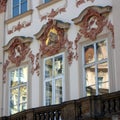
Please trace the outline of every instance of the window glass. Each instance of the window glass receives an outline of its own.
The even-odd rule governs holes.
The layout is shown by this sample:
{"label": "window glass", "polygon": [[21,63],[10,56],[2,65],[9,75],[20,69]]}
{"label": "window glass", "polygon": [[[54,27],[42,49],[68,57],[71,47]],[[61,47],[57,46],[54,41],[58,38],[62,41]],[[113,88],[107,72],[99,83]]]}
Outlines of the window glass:
{"label": "window glass", "polygon": [[45,3],[49,2],[51,0],[44,0]]}
{"label": "window glass", "polygon": [[58,104],[62,102],[63,100],[63,87],[64,71],[64,54],[58,54],[60,55],[56,55],[49,58],[46,58],[44,61],[44,89],[45,87],[44,92],[44,99],[45,105]]}
{"label": "window glass", "polygon": [[107,51],[107,41],[105,40],[103,40],[99,42],[95,42],[89,45],[84,47],[83,52],[84,50],[84,75],[85,81],[84,79],[86,95],[88,96],[91,95],[95,95],[107,93],[109,92],[108,71],[108,60],[107,56],[108,58]]}
{"label": "window glass", "polygon": [[18,16],[18,15],[23,13],[27,11],[27,0],[13,0],[13,17]]}
{"label": "window glass", "polygon": [[22,111],[26,109],[27,109],[27,83],[28,79],[27,77],[28,71],[27,67],[21,67],[14,70],[12,70],[9,72],[10,86],[10,106],[9,111],[10,109],[10,114],[14,114],[20,111]]}

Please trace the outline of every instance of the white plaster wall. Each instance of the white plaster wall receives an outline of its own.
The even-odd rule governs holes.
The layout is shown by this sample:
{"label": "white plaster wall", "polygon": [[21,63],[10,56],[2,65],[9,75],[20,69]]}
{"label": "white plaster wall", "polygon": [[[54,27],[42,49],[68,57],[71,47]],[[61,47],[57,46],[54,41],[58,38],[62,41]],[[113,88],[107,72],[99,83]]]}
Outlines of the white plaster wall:
{"label": "white plaster wall", "polygon": [[3,68],[2,64],[3,66],[3,50],[2,46],[3,48],[4,36],[4,23],[5,17],[5,13],[0,13],[0,78],[1,76],[0,83],[0,117],[2,115],[3,109],[3,83],[2,78]]}
{"label": "white plaster wall", "polygon": [[[69,30],[68,31],[68,38],[70,41],[74,41],[76,37],[77,33],[79,29],[78,26],[74,25],[72,19],[78,17],[82,10],[83,10],[89,6],[97,5],[100,6],[112,5],[111,0],[95,0],[95,2],[94,3],[90,2],[90,1],[86,3],[81,5],[77,8],[75,4],[75,0],[68,0],[66,11],[67,12],[62,12],[62,13],[57,15],[55,18],[64,22],[69,22],[71,25]],[[7,25],[6,28],[5,43],[7,44],[9,40],[11,40],[14,36],[18,36],[33,37],[33,41],[31,45],[30,46],[32,50],[33,54],[35,54],[39,52],[39,43],[36,39],[34,35],[35,34],[39,31],[44,24],[46,24],[47,20],[40,21],[39,11],[36,8],[40,2],[39,0],[32,0],[32,10],[33,8],[32,21],[31,26],[24,28],[19,31],[17,31],[12,34],[8,35],[7,32]],[[83,84],[81,83],[80,82],[80,71],[79,62],[74,59],[72,63],[72,64],[67,66],[69,70],[70,73],[69,74],[69,97],[65,99],[69,100],[73,99],[77,99],[81,96],[82,92],[79,90],[83,90],[79,88],[80,84]],[[38,77],[35,72],[31,78],[30,77],[31,83],[29,87],[31,87],[31,93],[30,97],[31,101],[30,107],[32,108],[40,106],[43,102],[41,101],[43,100],[42,95],[42,88],[41,90],[42,82],[41,77]],[[114,19],[115,25],[115,31],[116,45],[115,54],[116,62],[117,64],[118,63],[120,58],[119,49],[120,49],[119,45],[120,45],[119,37],[118,29],[120,32],[120,27],[118,28],[119,25],[117,24],[120,18],[116,17],[119,19]],[[120,82],[119,81],[119,72],[117,72],[118,71],[120,71],[120,63],[118,66],[116,63],[116,86],[117,86],[116,89],[120,89],[119,86]],[[48,9],[50,8],[47,8],[42,11],[45,13],[51,12]],[[119,6],[117,7],[115,7],[113,13],[117,12],[118,14],[117,9],[120,9]],[[56,8],[59,7],[59,4],[54,3],[57,5],[53,5],[55,9]],[[7,115],[6,110],[7,112],[7,107],[5,111],[4,110],[4,115]],[[6,84],[5,86],[5,90],[6,90],[8,86]],[[4,97],[6,95],[5,91],[4,93]],[[115,14],[115,17],[119,15]],[[62,5],[62,2],[59,3]],[[117,6],[116,5],[114,2],[115,6]],[[62,1],[65,2],[65,0]],[[72,47],[75,48],[75,46]],[[119,0],[117,0],[118,1],[119,3]],[[114,1],[116,0],[112,0]],[[5,105],[4,107],[6,107]],[[118,3],[117,4],[119,5]]]}
{"label": "white plaster wall", "polygon": [[115,46],[114,54],[115,60],[115,72],[114,70],[115,74],[115,79],[116,87],[116,91],[120,90],[120,6],[119,8],[120,1],[118,0],[114,0],[116,1],[112,0],[113,4],[113,20],[114,28]]}

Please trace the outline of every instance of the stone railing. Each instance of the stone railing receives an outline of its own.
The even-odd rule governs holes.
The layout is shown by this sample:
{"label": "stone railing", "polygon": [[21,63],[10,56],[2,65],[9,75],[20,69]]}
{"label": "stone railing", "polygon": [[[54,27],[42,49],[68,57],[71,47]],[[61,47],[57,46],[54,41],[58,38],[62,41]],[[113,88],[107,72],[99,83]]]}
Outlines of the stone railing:
{"label": "stone railing", "polygon": [[112,120],[112,116],[115,115],[119,115],[120,113],[120,91],[118,92],[116,92],[103,95],[93,96],[82,98],[75,100],[64,102],[58,105],[54,105],[41,107],[31,109],[23,111],[13,115],[4,117],[1,117],[0,120]]}

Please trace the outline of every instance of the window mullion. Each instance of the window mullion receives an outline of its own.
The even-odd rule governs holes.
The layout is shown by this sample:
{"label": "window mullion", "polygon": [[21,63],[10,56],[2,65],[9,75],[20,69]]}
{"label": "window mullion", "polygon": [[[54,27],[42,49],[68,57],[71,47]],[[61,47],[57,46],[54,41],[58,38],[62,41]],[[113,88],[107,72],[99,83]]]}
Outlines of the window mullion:
{"label": "window mullion", "polygon": [[100,94],[99,93],[99,89],[98,80],[98,65],[97,52],[97,44],[96,46],[97,43],[94,44],[95,54],[95,73],[96,85],[96,95]]}

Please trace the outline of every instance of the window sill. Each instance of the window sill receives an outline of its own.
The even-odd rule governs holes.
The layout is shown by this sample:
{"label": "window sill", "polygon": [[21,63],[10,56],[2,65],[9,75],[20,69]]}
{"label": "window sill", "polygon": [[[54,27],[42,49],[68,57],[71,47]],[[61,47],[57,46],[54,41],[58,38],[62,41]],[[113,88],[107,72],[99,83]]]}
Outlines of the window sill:
{"label": "window sill", "polygon": [[49,6],[58,2],[62,1],[63,0],[51,0],[50,2],[44,3],[36,7],[38,10],[44,9],[45,8]]}
{"label": "window sill", "polygon": [[31,10],[28,11],[15,17],[9,19],[4,22],[7,24],[8,24],[18,20],[32,14],[33,12],[32,8]]}

